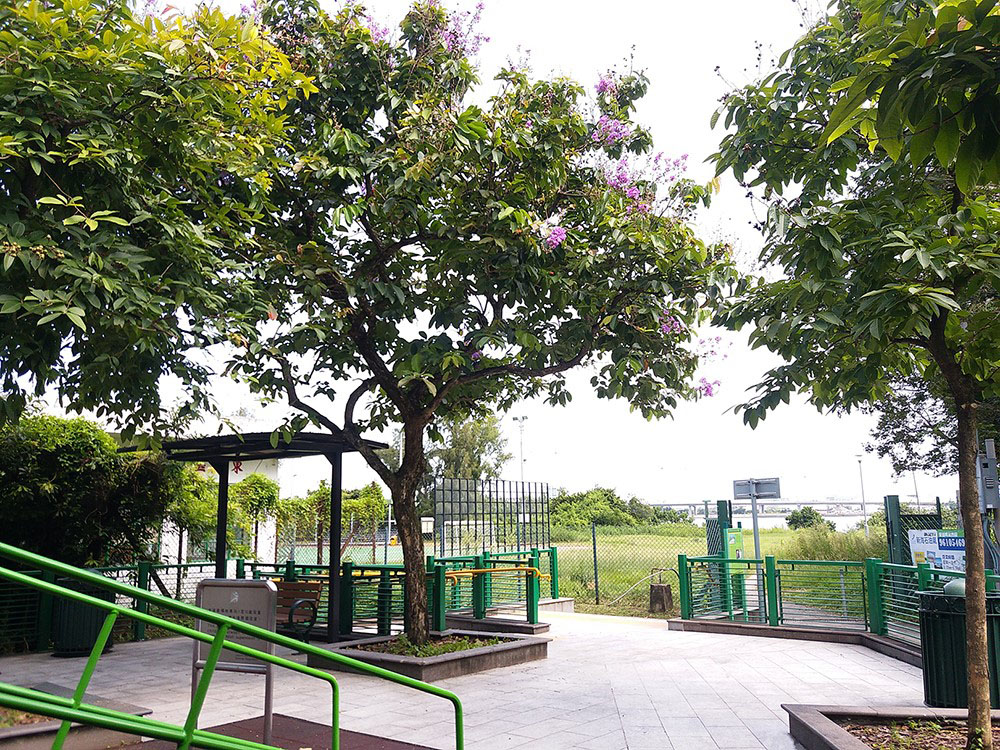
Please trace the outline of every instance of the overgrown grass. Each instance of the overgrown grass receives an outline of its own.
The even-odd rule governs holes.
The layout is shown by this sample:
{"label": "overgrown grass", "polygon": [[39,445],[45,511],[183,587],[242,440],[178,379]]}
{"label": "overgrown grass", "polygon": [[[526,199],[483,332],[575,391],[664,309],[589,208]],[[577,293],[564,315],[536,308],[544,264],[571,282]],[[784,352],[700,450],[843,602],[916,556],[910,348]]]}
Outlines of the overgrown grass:
{"label": "overgrown grass", "polygon": [[868,538],[863,531],[835,532],[818,527],[802,529],[792,533],[780,546],[775,554],[782,559],[799,560],[833,560],[860,561],[872,557],[885,559],[888,553],[885,528],[880,526],[871,526]]}
{"label": "overgrown grass", "polygon": [[363,645],[356,647],[362,650],[423,658],[499,644],[502,640],[498,638],[481,638],[461,636],[447,636],[439,638],[433,638],[423,645],[419,646],[411,642],[405,634],[386,642]]}

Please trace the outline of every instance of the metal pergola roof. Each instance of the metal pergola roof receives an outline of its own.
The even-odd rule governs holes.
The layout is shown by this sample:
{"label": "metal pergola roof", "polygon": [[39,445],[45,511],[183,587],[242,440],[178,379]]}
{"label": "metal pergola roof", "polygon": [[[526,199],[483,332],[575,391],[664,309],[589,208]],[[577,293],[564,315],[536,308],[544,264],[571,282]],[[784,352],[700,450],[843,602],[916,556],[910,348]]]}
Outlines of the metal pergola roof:
{"label": "metal pergola roof", "polygon": [[[272,432],[256,432],[164,441],[162,448],[169,459],[180,461],[199,461],[209,463],[225,461],[289,458],[349,453],[357,450],[341,436],[328,433],[304,432],[295,434],[288,443],[282,437],[272,446]],[[388,448],[387,444],[364,439],[366,445],[376,450]]]}
{"label": "metal pergola roof", "polygon": [[[331,465],[328,576],[330,594],[327,598],[327,642],[335,640],[341,636],[340,605],[342,586],[340,563],[342,500],[342,454],[358,450],[339,435],[329,433],[301,432],[294,435],[289,442],[280,437],[276,445],[272,445],[272,432],[256,432],[164,441],[161,447],[169,460],[208,463],[218,472],[219,480],[216,532],[215,578],[226,578],[228,570],[227,528],[228,524],[229,470],[230,463],[249,460],[293,458],[324,455]],[[388,448],[386,444],[364,439],[365,445],[377,450]],[[120,452],[136,451],[136,447],[123,447]],[[343,623],[349,632],[351,623]]]}

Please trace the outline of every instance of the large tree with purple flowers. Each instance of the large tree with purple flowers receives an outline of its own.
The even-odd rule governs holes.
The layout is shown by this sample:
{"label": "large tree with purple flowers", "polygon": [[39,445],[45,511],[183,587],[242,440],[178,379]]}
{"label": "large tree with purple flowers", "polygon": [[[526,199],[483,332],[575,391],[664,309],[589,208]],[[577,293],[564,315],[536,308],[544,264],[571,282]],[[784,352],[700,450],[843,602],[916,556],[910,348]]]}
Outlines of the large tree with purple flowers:
{"label": "large tree with purple flowers", "polygon": [[[666,416],[679,399],[703,393],[689,382],[699,361],[690,334],[730,273],[722,250],[701,243],[686,222],[710,192],[683,177],[683,160],[653,154],[650,133],[632,121],[636,101],[646,92],[647,79],[636,72],[605,76],[592,96],[567,78],[533,80],[525,70],[507,69],[499,73],[497,91],[483,108],[468,102],[478,78],[472,58],[483,39],[476,30],[477,13],[451,13],[434,1],[416,3],[393,32],[379,26],[356,4],[329,15],[312,0],[292,0],[261,6],[259,16],[271,39],[319,91],[286,109],[287,167],[274,181],[275,222],[260,232],[259,283],[269,296],[272,318],[231,364],[230,371],[270,397],[283,397],[296,411],[288,418],[287,433],[313,421],[353,444],[390,489],[407,571],[407,634],[418,644],[427,638],[424,550],[414,498],[425,466],[424,437],[445,416],[503,411],[521,399],[541,395],[554,404],[567,404],[566,372],[591,365],[593,387],[601,397],[625,399],[647,418]],[[360,439],[363,432],[402,425],[403,462],[392,469]]]}

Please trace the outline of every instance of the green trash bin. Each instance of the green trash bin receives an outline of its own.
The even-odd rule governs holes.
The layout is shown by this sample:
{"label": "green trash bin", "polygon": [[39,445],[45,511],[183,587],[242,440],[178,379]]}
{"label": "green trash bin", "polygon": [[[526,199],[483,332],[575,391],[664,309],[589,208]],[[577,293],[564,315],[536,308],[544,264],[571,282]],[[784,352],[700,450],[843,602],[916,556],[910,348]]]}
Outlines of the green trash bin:
{"label": "green trash bin", "polygon": [[[62,597],[56,597],[53,606],[53,656],[64,657],[88,656],[93,647],[109,612],[89,604]],[[58,583],[65,587],[108,602],[115,602],[115,593],[72,579],[63,579]],[[113,648],[112,639],[109,639],[104,649],[105,654]]]}
{"label": "green trash bin", "polygon": [[[921,643],[924,701],[927,706],[946,708],[968,708],[965,624],[965,598],[940,592],[920,592],[919,626]],[[1000,596],[987,596],[987,628],[991,708],[1000,708],[1000,690],[998,684],[998,660],[997,649],[1000,644]]]}

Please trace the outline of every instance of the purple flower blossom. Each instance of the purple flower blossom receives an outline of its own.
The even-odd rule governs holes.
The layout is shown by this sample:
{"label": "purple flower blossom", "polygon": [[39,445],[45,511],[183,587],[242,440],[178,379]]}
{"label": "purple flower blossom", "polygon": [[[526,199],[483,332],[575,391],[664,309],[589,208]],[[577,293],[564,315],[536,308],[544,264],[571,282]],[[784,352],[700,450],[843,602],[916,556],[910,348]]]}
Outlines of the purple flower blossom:
{"label": "purple flower blossom", "polygon": [[533,129],[533,120],[529,119],[525,121],[525,128],[529,130]]}
{"label": "purple flower blossom", "polygon": [[680,320],[664,311],[664,317],[660,329],[664,334],[681,333],[684,329],[683,325]]}
{"label": "purple flower blossom", "polygon": [[484,353],[480,350],[475,351],[471,352],[471,358],[473,361],[477,361],[481,359]]}
{"label": "purple flower blossom", "polygon": [[481,19],[484,3],[479,1],[474,12],[467,11],[460,13],[453,12],[448,14],[448,26],[441,30],[441,38],[447,50],[460,56],[469,56],[478,53],[482,45],[489,41],[488,37],[475,30]]}
{"label": "purple flower blossom", "polygon": [[566,239],[567,233],[563,227],[559,226],[553,226],[545,240],[545,241],[549,248],[556,248]]}
{"label": "purple flower blossom", "polygon": [[633,185],[627,189],[626,194],[627,197],[633,200],[637,200],[640,196],[640,192],[637,186]]}
{"label": "purple flower blossom", "polygon": [[721,384],[719,380],[709,381],[706,377],[701,377],[697,389],[704,397],[712,397],[715,393],[716,390]]}
{"label": "purple flower blossom", "polygon": [[602,115],[598,122],[592,135],[592,140],[603,145],[612,145],[627,138],[632,133],[632,128],[630,124],[626,122],[612,118],[607,115]]}
{"label": "purple flower blossom", "polygon": [[370,14],[365,17],[365,23],[371,34],[373,41],[377,43],[384,41],[389,37],[390,31],[388,27],[380,25]]}
{"label": "purple flower blossom", "polygon": [[597,94],[611,93],[613,95],[617,89],[617,84],[613,77],[602,75],[595,87]]}

